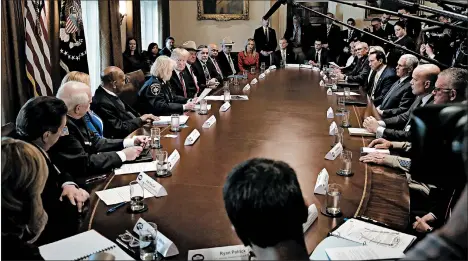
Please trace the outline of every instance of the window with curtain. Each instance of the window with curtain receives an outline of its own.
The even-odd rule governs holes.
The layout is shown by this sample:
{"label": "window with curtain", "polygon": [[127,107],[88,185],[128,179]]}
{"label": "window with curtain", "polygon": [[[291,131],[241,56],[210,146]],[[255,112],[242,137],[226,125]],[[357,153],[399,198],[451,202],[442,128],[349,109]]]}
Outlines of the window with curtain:
{"label": "window with curtain", "polygon": [[141,0],[140,4],[141,14],[141,30],[142,44],[141,49],[146,50],[149,44],[153,42],[157,43],[160,49],[162,48],[161,43],[158,42],[159,36],[159,28],[158,17],[159,13],[158,6],[158,1],[152,0]]}
{"label": "window with curtain", "polygon": [[101,71],[100,64],[100,46],[99,23],[99,14],[98,1],[81,1],[83,23],[85,35],[87,51],[87,55],[89,71],[91,88],[93,94],[101,82],[100,75]]}

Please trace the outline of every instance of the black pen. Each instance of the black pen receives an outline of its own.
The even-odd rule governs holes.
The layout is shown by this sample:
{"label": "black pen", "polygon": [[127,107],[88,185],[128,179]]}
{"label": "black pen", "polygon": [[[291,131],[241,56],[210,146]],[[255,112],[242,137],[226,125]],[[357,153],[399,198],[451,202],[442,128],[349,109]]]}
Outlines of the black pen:
{"label": "black pen", "polygon": [[126,244],[119,239],[117,237],[116,242],[118,243],[123,247],[130,251],[134,254],[135,254],[135,251],[127,246],[127,244]]}
{"label": "black pen", "polygon": [[117,205],[107,210],[106,214],[110,214],[114,212],[119,208],[127,204],[127,202],[124,202],[120,203]]}
{"label": "black pen", "polygon": [[100,180],[105,179],[107,178],[107,174],[102,175],[98,176],[91,178],[90,178],[86,180],[85,181],[86,185],[87,184]]}

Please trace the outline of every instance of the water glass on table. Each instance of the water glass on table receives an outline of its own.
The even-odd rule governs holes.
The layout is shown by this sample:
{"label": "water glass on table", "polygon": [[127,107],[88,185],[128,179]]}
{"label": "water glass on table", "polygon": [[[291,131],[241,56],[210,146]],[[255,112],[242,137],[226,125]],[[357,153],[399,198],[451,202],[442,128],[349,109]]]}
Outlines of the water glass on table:
{"label": "water glass on table", "polygon": [[206,99],[202,99],[201,101],[200,99],[200,109],[198,113],[198,114],[203,115],[209,114],[208,113],[207,101]]}
{"label": "water glass on table", "polygon": [[247,79],[248,77],[248,73],[245,69],[243,72],[243,79]]}
{"label": "water glass on table", "polygon": [[171,117],[171,124],[170,129],[172,132],[176,132],[180,131],[180,116],[177,114],[172,114]]}
{"label": "water glass on table", "polygon": [[140,259],[143,260],[161,260],[163,256],[159,255],[158,256],[157,247],[157,239],[158,233],[157,226],[156,224],[152,222],[148,222],[149,228],[147,229],[143,229],[139,231],[139,241]]}
{"label": "water glass on table", "polygon": [[335,133],[332,137],[332,140],[331,147],[334,147],[336,144],[341,143],[343,147],[344,146],[343,141],[344,141],[343,137],[344,133],[344,129],[340,127],[338,127]]}
{"label": "water glass on table", "polygon": [[351,92],[349,87],[345,87],[344,90],[344,94],[345,100],[349,100],[351,95]]}
{"label": "water glass on table", "polygon": [[327,188],[326,203],[326,213],[332,216],[337,216],[341,214],[340,203],[341,196],[342,192],[342,190],[341,186],[335,183],[331,184],[329,184]]}
{"label": "water glass on table", "polygon": [[168,152],[166,151],[158,151],[156,154],[156,176],[166,176],[168,173],[170,169],[170,164],[167,159],[168,159]]}
{"label": "water glass on table", "polygon": [[345,103],[345,97],[343,96],[336,96],[337,102],[337,111],[340,112],[344,112],[346,110]]}
{"label": "water glass on table", "polygon": [[130,210],[133,212],[138,212],[143,210],[144,208],[144,201],[143,203],[144,197],[144,188],[137,182],[139,181],[132,181],[129,183],[130,193]]}
{"label": "water glass on table", "polygon": [[263,73],[265,70],[265,66],[266,68],[265,62],[261,62],[260,68],[260,72]]}
{"label": "water glass on table", "polygon": [[349,120],[350,113],[349,110],[345,110],[340,113],[341,117],[341,124],[340,126],[344,128],[352,127],[351,126]]}
{"label": "water glass on table", "polygon": [[223,98],[224,102],[226,102],[230,101],[231,96],[230,94],[230,90],[228,89],[224,89],[223,92]]}
{"label": "water glass on table", "polygon": [[251,66],[250,70],[251,74],[255,74],[255,70],[256,70],[255,66]]}
{"label": "water glass on table", "polygon": [[341,162],[341,166],[340,170],[337,171],[337,174],[343,176],[350,176],[353,174],[352,171],[352,152],[348,150],[343,150],[340,156]]}
{"label": "water glass on table", "polygon": [[151,130],[150,138],[151,140],[151,148],[154,149],[158,149],[162,148],[160,141],[161,138],[160,129],[156,127],[153,127]]}

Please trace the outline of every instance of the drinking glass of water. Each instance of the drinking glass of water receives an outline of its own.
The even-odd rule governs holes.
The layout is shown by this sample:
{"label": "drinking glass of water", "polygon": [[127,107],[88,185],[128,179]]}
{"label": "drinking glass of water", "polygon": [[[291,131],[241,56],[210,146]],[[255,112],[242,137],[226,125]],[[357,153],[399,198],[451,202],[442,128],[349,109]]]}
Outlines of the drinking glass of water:
{"label": "drinking glass of water", "polygon": [[229,81],[223,81],[223,88],[229,88]]}
{"label": "drinking glass of water", "polygon": [[340,170],[336,173],[339,175],[344,176],[351,176],[352,174],[351,165],[352,167],[352,152],[348,150],[343,150],[340,157],[342,162]]}
{"label": "drinking glass of water", "polygon": [[251,66],[251,74],[255,74],[255,68],[256,70],[255,66]]}
{"label": "drinking glass of water", "polygon": [[148,222],[149,226],[149,228],[147,229],[143,229],[139,231],[139,239],[140,259],[143,260],[161,260],[162,258],[159,254],[158,256],[157,247],[157,226],[156,224],[152,222]]}
{"label": "drinking glass of water", "polygon": [[248,77],[248,73],[245,69],[243,72],[243,79],[247,79]]}
{"label": "drinking glass of water", "polygon": [[170,170],[170,163],[168,163],[168,155],[167,151],[158,151],[156,154],[156,176],[163,176],[167,175],[169,170]]}
{"label": "drinking glass of water", "polygon": [[341,212],[340,205],[340,200],[342,192],[342,189],[340,185],[333,183],[334,184],[329,184],[327,188],[326,205],[326,213],[332,216],[337,216],[342,213]]}
{"label": "drinking glass of water", "polygon": [[173,132],[178,132],[180,129],[180,118],[178,114],[172,114],[171,117],[171,125],[170,130]]}
{"label": "drinking glass of water", "polygon": [[282,58],[280,61],[280,68],[284,68],[286,63],[285,62]]}
{"label": "drinking glass of water", "polygon": [[156,127],[153,127],[151,130],[151,136],[150,134],[151,144],[151,148],[154,149],[158,149],[162,148],[160,141],[160,129]]}
{"label": "drinking glass of water", "polygon": [[345,105],[345,97],[343,96],[337,96],[337,108],[338,106],[337,111],[340,112],[344,112],[346,110]]}
{"label": "drinking glass of water", "polygon": [[205,115],[208,114],[207,100],[206,99],[202,99],[201,101],[200,99],[200,109],[198,113],[201,115]]}
{"label": "drinking glass of water", "polygon": [[130,191],[130,210],[134,212],[136,212],[140,211],[144,209],[144,201],[143,203],[144,197],[144,190],[142,186],[137,182],[139,181],[132,181],[129,183]]}
{"label": "drinking glass of water", "polygon": [[341,143],[343,147],[343,141],[344,129],[340,127],[338,127],[336,132],[334,136],[332,136],[332,140],[331,147],[334,147],[336,144]]}
{"label": "drinking glass of water", "polygon": [[230,101],[230,99],[231,97],[229,88],[225,89],[223,91],[224,102],[226,102]]}
{"label": "drinking glass of water", "polygon": [[350,96],[351,96],[351,92],[349,87],[345,87],[344,90],[344,95],[346,100],[349,100]]}
{"label": "drinking glass of water", "polygon": [[262,62],[260,66],[261,73],[263,73],[265,70],[265,62]]}
{"label": "drinking glass of water", "polygon": [[350,123],[349,122],[349,117],[350,113],[349,110],[344,110],[341,114],[342,116],[341,127],[346,128],[351,127]]}

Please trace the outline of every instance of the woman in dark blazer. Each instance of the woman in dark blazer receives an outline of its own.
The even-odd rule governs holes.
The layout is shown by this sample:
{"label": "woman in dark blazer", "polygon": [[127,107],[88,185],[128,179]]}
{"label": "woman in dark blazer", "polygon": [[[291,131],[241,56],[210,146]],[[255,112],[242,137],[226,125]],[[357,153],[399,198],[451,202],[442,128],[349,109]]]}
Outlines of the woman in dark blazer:
{"label": "woman in dark blazer", "polygon": [[127,38],[126,48],[123,54],[123,69],[125,73],[128,73],[139,70],[147,71],[148,69],[145,65],[144,59],[143,58],[139,51],[137,42],[135,38]]}
{"label": "woman in dark blazer", "polygon": [[[405,23],[401,21],[397,21],[394,26],[395,32],[397,39],[394,43],[404,47],[409,50],[415,51],[416,47],[416,46],[412,38],[407,35]],[[399,59],[402,55],[406,53],[404,50],[396,48],[391,47],[388,51],[387,62],[388,65],[394,68],[396,68]]]}

